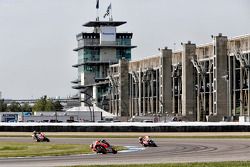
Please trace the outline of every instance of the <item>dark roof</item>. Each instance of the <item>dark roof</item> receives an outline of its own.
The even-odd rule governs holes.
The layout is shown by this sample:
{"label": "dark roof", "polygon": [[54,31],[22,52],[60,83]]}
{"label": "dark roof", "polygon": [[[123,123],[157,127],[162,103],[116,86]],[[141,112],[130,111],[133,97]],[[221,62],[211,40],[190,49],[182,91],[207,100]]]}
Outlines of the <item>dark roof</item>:
{"label": "dark roof", "polygon": [[126,21],[91,21],[89,22],[88,22],[84,24],[83,25],[83,26],[88,27],[93,27],[108,26],[119,26],[126,23]]}
{"label": "dark roof", "polygon": [[82,81],[80,79],[76,79],[76,80],[71,81],[71,83],[75,83],[76,84]]}
{"label": "dark roof", "polygon": [[87,61],[85,62],[73,65],[72,66],[72,67],[76,67],[84,65],[105,65],[106,64],[107,65],[112,64],[116,64],[119,62],[115,61],[117,62],[111,61],[113,62],[109,61]]}
{"label": "dark roof", "polygon": [[109,81],[105,80],[106,81],[103,81],[91,84],[85,85],[76,85],[71,87],[74,89],[79,89],[80,90],[85,88],[94,86],[95,85],[100,85],[98,86],[109,84]]}
{"label": "dark roof", "polygon": [[87,45],[83,46],[73,49],[73,51],[77,51],[81,49],[88,48],[135,48],[138,46],[128,45]]}

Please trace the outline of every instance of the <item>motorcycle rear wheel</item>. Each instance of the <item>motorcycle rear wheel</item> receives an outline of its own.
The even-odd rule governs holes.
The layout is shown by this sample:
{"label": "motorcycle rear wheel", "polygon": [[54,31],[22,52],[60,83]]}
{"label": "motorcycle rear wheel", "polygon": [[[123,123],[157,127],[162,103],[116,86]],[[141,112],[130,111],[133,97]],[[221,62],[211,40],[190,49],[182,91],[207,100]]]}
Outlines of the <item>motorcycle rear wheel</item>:
{"label": "motorcycle rear wheel", "polygon": [[112,153],[115,154],[117,154],[117,150],[113,149],[112,148]]}
{"label": "motorcycle rear wheel", "polygon": [[47,142],[49,142],[51,141],[47,138],[43,139]]}
{"label": "motorcycle rear wheel", "polygon": [[107,153],[106,149],[102,146],[101,145],[97,145],[95,148],[97,153],[107,154],[105,153]]}

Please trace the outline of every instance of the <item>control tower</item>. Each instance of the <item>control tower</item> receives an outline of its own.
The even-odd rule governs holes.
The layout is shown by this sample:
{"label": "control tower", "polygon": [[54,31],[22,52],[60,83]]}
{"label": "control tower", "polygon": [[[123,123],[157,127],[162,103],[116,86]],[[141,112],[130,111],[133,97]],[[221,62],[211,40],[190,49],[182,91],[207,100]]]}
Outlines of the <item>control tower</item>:
{"label": "control tower", "polygon": [[75,98],[79,98],[82,106],[90,106],[95,105],[103,109],[108,110],[108,100],[105,95],[108,93],[110,86],[108,75],[109,66],[118,63],[120,59],[125,59],[129,61],[131,60],[131,49],[137,47],[132,45],[131,44],[131,40],[134,33],[123,32],[117,32],[117,27],[122,25],[126,23],[126,21],[115,21],[114,22],[112,18],[107,21],[99,21],[99,19],[85,23],[83,26],[87,28],[92,28],[92,32],[83,32],[79,33],[76,37],[78,44],[77,48],[73,49],[78,53],[78,63],[72,66],[78,69],[78,75],[76,80],[71,82],[75,84],[72,88],[79,90],[78,96]]}

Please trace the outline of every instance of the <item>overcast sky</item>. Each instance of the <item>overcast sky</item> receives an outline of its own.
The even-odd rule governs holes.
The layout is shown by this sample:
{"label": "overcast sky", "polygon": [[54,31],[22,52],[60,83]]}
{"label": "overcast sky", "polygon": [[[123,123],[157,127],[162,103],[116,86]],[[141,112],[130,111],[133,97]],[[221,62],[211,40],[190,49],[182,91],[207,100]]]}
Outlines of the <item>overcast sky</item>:
{"label": "overcast sky", "polygon": [[[76,47],[77,43],[75,37],[76,34],[83,31],[91,31],[91,29],[83,29],[82,24],[96,18],[96,0],[0,0],[0,90],[4,98],[36,98],[45,95],[52,97],[60,96],[65,97],[77,93],[71,87],[71,81],[77,78],[77,70],[71,67],[77,62],[76,52],[71,51]],[[156,54],[158,54],[158,48],[166,46],[173,48],[176,42],[176,49],[180,47],[180,43],[190,40],[196,44],[200,44],[210,42],[212,33],[215,35],[221,32],[229,37],[250,33],[250,0],[155,0],[100,0],[100,16],[104,15],[106,9],[110,2],[112,3],[112,11],[114,20],[118,20],[127,21],[127,24],[117,28],[121,31],[134,32],[133,44],[139,46],[132,53],[132,59],[137,59]]]}

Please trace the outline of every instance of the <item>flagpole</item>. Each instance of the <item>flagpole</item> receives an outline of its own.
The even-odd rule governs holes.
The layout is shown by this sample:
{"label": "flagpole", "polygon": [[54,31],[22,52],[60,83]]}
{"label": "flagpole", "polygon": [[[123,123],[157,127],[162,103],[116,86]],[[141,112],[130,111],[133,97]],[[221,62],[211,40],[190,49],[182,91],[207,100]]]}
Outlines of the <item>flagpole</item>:
{"label": "flagpole", "polygon": [[96,12],[97,18],[96,16],[96,21],[99,21],[99,9],[97,9]]}
{"label": "flagpole", "polygon": [[96,20],[97,21],[99,21],[99,0],[97,0],[96,3],[96,17],[97,15]]}
{"label": "flagpole", "polygon": [[112,3],[111,5],[111,14],[110,18],[111,16],[111,21],[113,21],[112,10]]}

